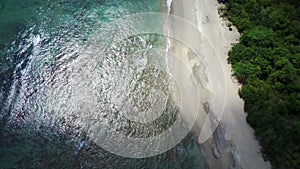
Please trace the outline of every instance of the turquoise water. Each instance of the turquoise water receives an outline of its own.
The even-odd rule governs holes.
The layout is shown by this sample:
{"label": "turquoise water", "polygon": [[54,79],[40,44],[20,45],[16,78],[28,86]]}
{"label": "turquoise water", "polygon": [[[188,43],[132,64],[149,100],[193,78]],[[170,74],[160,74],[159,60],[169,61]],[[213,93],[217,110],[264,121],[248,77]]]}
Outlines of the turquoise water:
{"label": "turquoise water", "polygon": [[[177,110],[171,102],[167,86],[169,77],[163,71],[153,68],[149,62],[144,62],[146,56],[140,53],[127,56],[134,51],[150,51],[154,47],[165,49],[165,36],[149,34],[131,37],[114,46],[110,42],[111,34],[94,34],[100,27],[126,15],[142,12],[162,12],[166,10],[165,2],[157,0],[84,0],[56,0],[52,1],[32,0],[0,0],[0,71],[1,75],[0,84],[1,89],[0,116],[0,168],[143,168],[161,168],[165,169],[182,168],[202,168],[201,159],[197,144],[192,134],[188,135],[185,139],[174,148],[162,154],[153,157],[137,159],[122,157],[106,151],[92,141],[88,133],[91,120],[96,117],[105,121],[113,128],[120,130],[126,135],[138,137],[146,137],[155,135],[171,125]],[[149,125],[141,125],[137,123],[125,121],[119,121],[117,117],[120,113],[120,105],[126,110],[131,110],[135,106],[140,109],[144,109],[156,101],[166,107],[163,116]],[[81,53],[90,42],[94,46],[108,46],[106,55],[85,55]],[[158,100],[149,97],[153,92]],[[130,96],[126,95],[127,89],[131,91]],[[91,42],[91,37],[97,41]]]}

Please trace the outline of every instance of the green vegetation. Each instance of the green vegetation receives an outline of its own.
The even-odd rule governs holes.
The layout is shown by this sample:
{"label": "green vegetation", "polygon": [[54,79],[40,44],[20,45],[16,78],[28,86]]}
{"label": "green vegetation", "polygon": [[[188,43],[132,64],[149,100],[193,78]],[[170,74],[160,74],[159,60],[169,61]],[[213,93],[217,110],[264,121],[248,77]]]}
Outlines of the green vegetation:
{"label": "green vegetation", "polygon": [[275,168],[300,168],[300,78],[299,74],[300,70],[300,1],[296,0],[230,0],[227,5],[227,9],[223,13],[239,30],[242,34],[239,44],[233,47],[229,53],[229,57],[228,61],[231,63],[236,76],[243,85],[239,95],[245,100],[245,110],[248,114],[247,121],[253,127],[258,138],[263,148],[262,150],[267,156]]}

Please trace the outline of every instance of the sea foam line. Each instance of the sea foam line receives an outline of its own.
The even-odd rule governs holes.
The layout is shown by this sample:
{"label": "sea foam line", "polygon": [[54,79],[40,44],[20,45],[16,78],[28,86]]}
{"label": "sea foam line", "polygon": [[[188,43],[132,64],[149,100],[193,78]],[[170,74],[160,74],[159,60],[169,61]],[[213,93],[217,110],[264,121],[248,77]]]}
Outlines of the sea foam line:
{"label": "sea foam line", "polygon": [[[170,73],[169,64],[170,64],[168,58],[168,54],[171,47],[171,41],[169,37],[171,26],[171,24],[168,17],[167,16],[166,22],[165,24],[167,37],[166,38],[166,58],[167,68]],[[169,15],[171,14],[171,10],[172,0],[167,0],[167,14]]]}

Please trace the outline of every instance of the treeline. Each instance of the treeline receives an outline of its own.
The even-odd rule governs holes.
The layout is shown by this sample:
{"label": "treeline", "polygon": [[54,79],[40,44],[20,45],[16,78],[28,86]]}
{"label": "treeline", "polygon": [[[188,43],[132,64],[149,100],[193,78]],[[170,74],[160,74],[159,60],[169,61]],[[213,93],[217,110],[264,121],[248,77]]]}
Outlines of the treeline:
{"label": "treeline", "polygon": [[300,67],[300,0],[230,0],[227,4],[227,8],[223,13],[238,29],[242,34],[239,44],[233,47],[229,54],[228,60],[232,65],[235,74],[239,81],[243,86],[240,92],[240,96],[245,100],[245,110],[248,114],[247,121],[253,127],[258,138],[262,146],[262,151],[272,163],[274,168],[300,168],[300,75],[299,77]]}

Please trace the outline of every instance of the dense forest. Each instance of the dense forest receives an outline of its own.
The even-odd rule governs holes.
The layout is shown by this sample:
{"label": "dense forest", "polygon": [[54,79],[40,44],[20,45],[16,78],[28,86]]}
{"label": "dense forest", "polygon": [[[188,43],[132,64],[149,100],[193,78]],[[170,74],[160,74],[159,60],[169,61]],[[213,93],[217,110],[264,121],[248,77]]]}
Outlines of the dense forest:
{"label": "dense forest", "polygon": [[239,92],[245,103],[245,110],[247,113],[247,121],[254,129],[256,135],[262,146],[262,151],[271,162],[274,168],[300,168],[300,75],[299,77],[300,67],[300,0],[229,0],[223,13],[238,29],[242,35],[239,44],[235,45],[229,53],[228,61],[231,63],[236,76],[239,81],[243,86]]}

